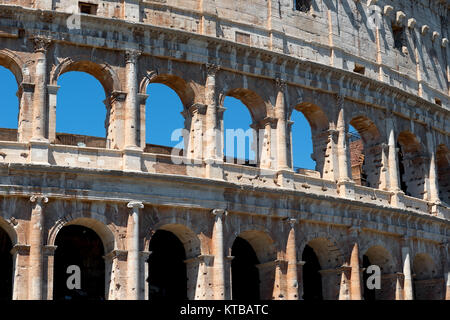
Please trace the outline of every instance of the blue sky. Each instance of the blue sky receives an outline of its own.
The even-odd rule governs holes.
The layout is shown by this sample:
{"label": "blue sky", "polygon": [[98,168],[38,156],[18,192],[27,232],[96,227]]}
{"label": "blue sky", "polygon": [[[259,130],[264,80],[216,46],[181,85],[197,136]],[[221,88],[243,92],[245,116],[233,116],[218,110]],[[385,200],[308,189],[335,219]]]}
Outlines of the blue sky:
{"label": "blue sky", "polygon": [[[106,111],[104,103],[105,95],[103,88],[97,80],[89,74],[80,72],[69,72],[62,75],[58,81],[59,89],[57,99],[56,132],[69,133],[105,137],[105,124]],[[174,146],[179,142],[171,140],[171,134],[175,129],[184,127],[184,120],[181,114],[182,106],[180,99],[173,90],[162,84],[151,84],[147,90],[149,97],[146,104],[146,142],[159,145]],[[0,91],[3,98],[0,102],[0,128],[17,128],[18,107],[17,90],[17,84],[12,72],[0,66]],[[311,130],[305,117],[299,112],[294,112],[291,120],[295,122],[292,129],[294,161],[294,166],[303,168],[314,169],[315,164],[310,156],[312,152]],[[223,104],[225,108],[224,121],[225,130],[242,128],[245,132],[251,123],[251,118],[248,109],[238,100],[228,96]],[[247,151],[245,157],[252,159],[254,155]],[[226,150],[226,154],[232,154],[230,150]],[[252,142],[247,139],[247,145]],[[245,156],[238,153],[240,158]]]}

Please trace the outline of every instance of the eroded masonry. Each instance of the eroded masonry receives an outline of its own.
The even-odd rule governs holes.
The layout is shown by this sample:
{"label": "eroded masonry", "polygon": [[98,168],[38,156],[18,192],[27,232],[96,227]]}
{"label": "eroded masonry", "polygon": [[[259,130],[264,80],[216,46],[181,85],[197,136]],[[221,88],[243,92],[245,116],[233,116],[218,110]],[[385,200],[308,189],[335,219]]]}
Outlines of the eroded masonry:
{"label": "eroded masonry", "polygon": [[[12,71],[18,83],[19,113],[17,130],[0,129],[0,299],[156,299],[160,298],[221,299],[259,298],[266,299],[450,299],[450,129],[449,4],[444,0],[296,0],[257,0],[247,1],[209,0],[131,0],[119,1],[87,0],[1,0],[0,5],[0,65]],[[85,71],[101,82],[106,94],[106,139],[55,132],[59,76],[70,71]],[[187,136],[184,155],[173,157],[169,148],[145,144],[145,115],[146,87],[153,83],[164,83],[177,93],[183,104]],[[256,139],[257,164],[252,166],[223,161],[223,101],[227,95],[241,100],[251,113]],[[303,113],[311,125],[316,170],[293,170],[290,116],[297,111]],[[372,264],[381,267],[381,289],[369,291],[365,269]],[[67,289],[67,266],[81,266],[81,289]],[[359,132],[356,138],[348,133],[350,124]]]}

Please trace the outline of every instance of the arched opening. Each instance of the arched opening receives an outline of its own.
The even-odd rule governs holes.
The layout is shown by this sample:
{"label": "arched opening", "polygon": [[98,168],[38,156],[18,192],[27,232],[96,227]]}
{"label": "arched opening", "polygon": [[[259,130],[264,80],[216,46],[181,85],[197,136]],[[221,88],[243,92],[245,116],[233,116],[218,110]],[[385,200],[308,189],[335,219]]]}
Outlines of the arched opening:
{"label": "arched opening", "polygon": [[364,270],[362,279],[363,281],[363,296],[364,300],[368,301],[372,301],[376,300],[376,293],[375,288],[369,288],[367,284],[368,282],[369,274],[366,272],[368,267],[372,264],[368,256],[367,255],[363,255],[363,262],[362,266]]}
{"label": "arched opening", "polygon": [[181,150],[179,155],[182,155],[181,152],[185,147],[185,142],[186,135],[183,136],[183,130],[185,127],[185,120],[182,115],[184,109],[182,101],[176,91],[167,84],[159,83],[150,83],[147,87],[147,91],[148,97],[146,102],[145,117],[145,137],[146,145],[145,152],[170,154],[173,147]]}
{"label": "arched opening", "polygon": [[335,243],[326,238],[316,238],[307,243],[302,254],[302,259],[306,262],[302,269],[307,272],[302,278],[308,282],[306,292],[304,288],[304,294],[306,294],[306,299],[315,300],[337,300],[339,296],[340,278],[340,274],[338,270],[343,265],[343,258],[341,252],[337,247]]}
{"label": "arched opening", "polygon": [[0,300],[12,300],[12,292],[13,270],[13,258],[11,254],[12,242],[8,234],[0,226]]}
{"label": "arched opening", "polygon": [[357,116],[350,121],[349,130],[349,144],[351,160],[352,178],[356,184],[373,188],[379,188],[381,172],[382,152],[380,134],[376,126],[371,120],[364,116]]}
{"label": "arched opening", "polygon": [[0,66],[0,79],[1,87],[0,91],[2,99],[2,103],[0,105],[0,141],[17,141],[18,133],[19,103],[18,96],[17,97],[18,87],[17,82],[15,78],[13,73],[8,69],[4,67]]}
{"label": "arched opening", "polygon": [[56,136],[55,140],[56,144],[83,146],[100,148],[111,147],[107,140],[108,121],[107,116],[108,111],[105,105],[105,90],[99,80],[89,73],[74,70],[65,73],[59,76],[58,81],[59,89],[57,93],[56,122]]}
{"label": "arched opening", "polygon": [[303,300],[323,300],[322,289],[322,278],[320,273],[321,267],[318,258],[315,253],[313,248],[306,244],[302,254],[302,259],[305,263],[303,266]]}
{"label": "arched opening", "polygon": [[398,155],[399,166],[400,184],[402,191],[404,191],[406,195],[422,199],[424,199],[426,195],[425,184],[425,177],[428,177],[429,169],[429,159],[424,156],[421,144],[414,134],[404,131],[399,134],[398,139],[398,146],[399,150]]}
{"label": "arched opening", "polygon": [[151,254],[148,260],[148,274],[149,300],[158,299],[183,300],[187,299],[187,273],[185,261],[186,257],[185,249],[182,242],[176,235],[169,231],[163,230],[159,230],[155,232],[150,241],[149,248]]}
{"label": "arched opening", "polygon": [[232,279],[232,300],[260,300],[260,280],[258,267],[259,261],[255,251],[249,242],[241,237],[237,237],[235,240],[231,249],[231,255],[234,257],[231,263]]}
{"label": "arched opening", "polygon": [[296,172],[308,175],[317,176],[326,179],[334,180],[334,177],[332,165],[327,154],[331,154],[329,128],[329,123],[326,115],[321,108],[314,104],[308,102],[304,102],[295,106],[291,116],[292,125],[291,136],[291,146],[287,149],[292,151],[290,157]]}
{"label": "arched opening", "polygon": [[450,152],[445,145],[438,145],[436,153],[436,158],[437,176],[438,182],[439,196],[440,200],[450,206]]}
{"label": "arched opening", "polygon": [[[69,225],[63,227],[58,233],[55,240],[56,248],[54,262],[54,283],[53,300],[105,300],[105,263],[103,258],[104,254],[104,246],[100,237],[92,229],[78,225]],[[79,287],[72,287],[76,282],[77,271],[72,271],[68,272],[70,266],[75,266],[79,267],[80,283]],[[68,283],[72,284],[69,289]]]}
{"label": "arched opening", "polygon": [[294,172],[303,173],[304,174],[309,172],[305,170],[316,170],[316,162],[312,159],[314,158],[313,149],[312,132],[311,127],[307,119],[303,113],[294,111],[292,115],[291,120],[293,123],[291,128],[292,146],[292,150],[293,166]]}
{"label": "arched opening", "polygon": [[437,267],[435,263],[431,257],[427,254],[423,253],[419,253],[414,257],[413,264],[413,273],[414,279],[413,286],[414,300],[438,300],[442,299],[443,295],[443,287],[442,280],[439,276],[439,272]]}
{"label": "arched opening", "polygon": [[[369,248],[363,256],[363,268],[365,268],[363,275],[363,290],[364,300],[395,300],[396,281],[397,277],[395,273],[395,265],[391,255],[384,247],[376,245]],[[368,274],[367,269],[371,264],[379,267],[381,272],[380,287],[379,289],[375,288],[369,288],[367,280],[373,273]],[[369,282],[373,284],[373,281]]]}
{"label": "arched opening", "polygon": [[224,130],[224,139],[223,152],[226,162],[230,163],[250,165],[256,165],[256,159],[254,141],[254,135],[256,132],[251,128],[252,122],[252,118],[250,112],[242,101],[231,96],[226,96],[223,104],[226,109],[223,116]]}

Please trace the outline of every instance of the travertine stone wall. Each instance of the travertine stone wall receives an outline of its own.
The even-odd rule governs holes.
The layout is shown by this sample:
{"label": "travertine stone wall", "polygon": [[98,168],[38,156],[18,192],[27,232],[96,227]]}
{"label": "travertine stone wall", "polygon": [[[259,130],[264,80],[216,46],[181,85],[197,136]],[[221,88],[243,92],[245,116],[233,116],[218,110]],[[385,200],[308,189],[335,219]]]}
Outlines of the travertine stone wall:
{"label": "travertine stone wall", "polygon": [[[450,295],[448,247],[450,210],[449,205],[450,139],[448,17],[448,7],[443,1],[372,1],[381,11],[381,24],[372,29],[365,1],[313,1],[310,13],[296,12],[291,1],[127,1],[123,2],[85,1],[97,5],[96,15],[76,14],[77,1],[2,1],[0,7],[0,65],[10,70],[17,80],[20,107],[17,130],[0,131],[0,227],[7,232],[13,244],[14,299],[52,299],[55,239],[63,225],[83,225],[97,232],[105,246],[106,299],[147,299],[146,273],[150,239],[156,230],[168,230],[178,237],[185,247],[189,299],[230,299],[232,289],[231,248],[237,236],[246,239],[256,252],[261,283],[260,292],[263,299],[298,299],[302,297],[302,254],[306,245],[312,247],[320,262],[323,294],[326,299],[361,299],[364,294],[361,272],[363,256],[382,267],[382,289],[375,297],[385,299],[448,299]],[[59,76],[72,70],[91,73],[105,88],[105,139],[55,133],[58,84]],[[145,104],[149,83],[162,83],[173,89],[181,98],[187,133],[184,155],[171,156],[171,148],[146,145]],[[223,101],[226,96],[236,97],[249,109],[256,136],[256,167],[223,162]],[[302,112],[311,125],[316,170],[293,171],[292,113]],[[349,125],[357,130],[362,139],[367,186],[361,186],[352,179]],[[404,48],[394,49],[391,26],[404,27]],[[365,67],[365,74],[354,72],[355,64]]]}

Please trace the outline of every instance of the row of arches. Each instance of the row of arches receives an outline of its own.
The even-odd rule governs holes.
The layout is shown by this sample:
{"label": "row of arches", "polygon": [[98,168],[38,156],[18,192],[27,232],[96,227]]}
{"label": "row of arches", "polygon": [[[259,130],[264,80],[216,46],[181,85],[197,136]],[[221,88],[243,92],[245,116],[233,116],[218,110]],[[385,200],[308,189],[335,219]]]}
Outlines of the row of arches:
{"label": "row of arches", "polygon": [[[56,112],[56,143],[61,144],[78,144],[97,147],[111,147],[111,108],[110,101],[112,92],[121,90],[118,79],[113,70],[90,61],[66,59],[52,71],[51,81],[52,85],[59,85]],[[186,112],[200,93],[198,88],[176,75],[150,73],[140,83],[139,92],[148,94],[147,102],[145,106],[145,123],[141,129],[145,134],[146,152],[158,150],[154,145],[161,145],[183,149],[185,146],[174,133],[182,128],[192,131],[192,124],[186,116]],[[301,168],[317,171],[322,178],[336,180],[329,162],[330,135],[329,131],[335,127],[333,116],[329,111],[334,109],[326,105],[334,102],[318,100],[311,96],[311,102],[303,102],[287,107],[287,119],[293,121],[286,142],[290,151],[289,165],[296,170]],[[398,149],[398,161],[401,188],[407,195],[426,200],[430,197],[427,187],[432,156],[436,164],[440,199],[448,204],[450,195],[449,177],[450,167],[450,151],[444,141],[436,141],[436,147],[430,147],[424,136],[425,128],[418,128],[420,136],[411,131],[409,127],[402,124],[396,128],[396,142]],[[273,101],[269,102],[251,89],[236,88],[232,89],[224,88],[224,92],[219,94],[218,103],[226,109],[222,117],[223,153],[227,160],[237,161],[236,158],[245,159],[241,163],[255,163],[260,156],[252,126],[269,115]],[[382,177],[382,171],[386,169],[387,164],[383,162],[382,144],[388,141],[385,125],[379,126],[385,121],[374,121],[369,112],[351,112],[346,125],[346,132],[355,132],[349,143],[352,176],[357,184],[375,188],[388,188]],[[5,101],[5,111],[12,105],[15,112],[10,113],[10,120],[4,126],[18,129],[23,118],[17,98],[12,97],[13,77],[16,77],[17,89],[20,85],[20,73],[11,61],[3,57],[0,64],[11,70],[9,83],[7,89],[9,96]],[[237,129],[253,131],[245,139],[242,145],[232,134],[228,135],[228,131]],[[18,140],[13,131],[2,132],[1,137],[7,140]],[[0,74],[3,78],[6,72],[4,68]],[[234,80],[227,75],[225,79]]]}
{"label": "row of arches", "polygon": [[[85,221],[78,223],[74,221],[63,226],[58,232],[55,239],[56,250],[54,256],[53,300],[103,300],[108,298],[105,286],[107,282],[107,269],[105,265],[105,253],[108,249],[104,237],[92,229],[83,225]],[[191,231],[180,225],[169,225],[156,230],[152,235],[149,245],[150,254],[146,262],[147,274],[148,298],[152,300],[165,299],[185,300],[192,296],[188,293],[189,287],[187,263],[193,244],[191,239],[183,239],[183,233],[187,236]],[[231,298],[236,300],[263,299],[278,298],[272,296],[274,276],[259,270],[270,256],[271,248],[269,236],[256,231],[245,231],[233,240],[230,253],[232,258],[230,283],[231,291]],[[316,238],[307,242],[299,255],[304,264],[298,277],[303,285],[302,300],[334,300],[339,298],[340,268],[345,260],[341,250],[328,238]],[[366,282],[368,275],[363,273],[363,295],[365,300],[395,300],[396,273],[399,269],[399,262],[387,249],[379,245],[373,245],[362,254],[362,268],[377,264],[381,270],[381,289],[369,289]],[[415,299],[442,299],[445,285],[438,264],[426,253],[417,253],[413,259],[414,287]],[[14,244],[8,233],[0,226],[0,300],[12,299],[13,285],[13,261],[11,251]],[[74,265],[80,267],[81,282],[79,288],[69,288],[67,283],[70,273],[68,268]],[[430,286],[430,282],[436,282],[438,286]]]}

